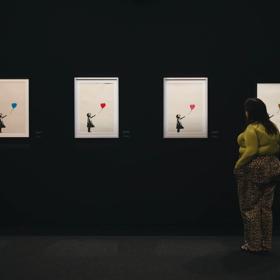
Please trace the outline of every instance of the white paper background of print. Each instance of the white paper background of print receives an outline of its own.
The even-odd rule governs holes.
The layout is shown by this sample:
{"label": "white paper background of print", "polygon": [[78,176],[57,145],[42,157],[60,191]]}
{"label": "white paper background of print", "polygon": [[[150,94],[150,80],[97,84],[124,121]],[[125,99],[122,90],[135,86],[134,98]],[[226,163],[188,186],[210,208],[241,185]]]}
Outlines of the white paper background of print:
{"label": "white paper background of print", "polygon": [[[0,133],[0,137],[29,137],[29,79],[0,79],[0,112],[4,115],[8,115],[3,120],[4,125],[5,123],[6,128],[2,128],[2,133]],[[11,105],[13,103],[17,103],[17,106],[13,111]]]}
{"label": "white paper background of print", "polygon": [[275,123],[277,126],[279,130],[280,128],[280,109],[278,105],[279,103],[280,105],[280,83],[261,83],[257,84],[257,97],[263,101],[266,105],[267,109],[269,115],[273,115],[273,117],[271,117],[271,121]]}
{"label": "white paper background of print", "polygon": [[[208,122],[207,109],[208,106],[207,101],[208,90],[207,83],[208,82],[207,78],[164,78],[164,138],[208,138],[208,130],[207,126]],[[176,129],[176,115],[187,116],[181,121],[184,128],[178,133]],[[195,104],[196,106],[194,110],[189,114],[190,109],[189,104]]]}
{"label": "white paper background of print", "polygon": [[[117,138],[119,133],[118,132],[118,78],[75,78],[75,138]],[[90,134],[87,130],[87,113],[90,113],[97,116],[91,119],[95,127],[91,129]],[[106,103],[106,107],[101,110],[100,103]]]}

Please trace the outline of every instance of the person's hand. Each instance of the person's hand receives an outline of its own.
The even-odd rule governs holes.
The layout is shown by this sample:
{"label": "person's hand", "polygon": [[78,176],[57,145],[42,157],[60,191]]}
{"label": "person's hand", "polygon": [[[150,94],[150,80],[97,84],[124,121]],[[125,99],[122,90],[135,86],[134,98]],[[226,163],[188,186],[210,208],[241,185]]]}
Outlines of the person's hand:
{"label": "person's hand", "polygon": [[242,172],[241,168],[235,167],[234,166],[233,173],[234,175],[238,175],[242,174]]}
{"label": "person's hand", "polygon": [[239,167],[236,168],[236,166],[233,171],[233,174],[237,176],[241,176],[247,174],[248,172],[248,167],[246,166],[243,166]]}

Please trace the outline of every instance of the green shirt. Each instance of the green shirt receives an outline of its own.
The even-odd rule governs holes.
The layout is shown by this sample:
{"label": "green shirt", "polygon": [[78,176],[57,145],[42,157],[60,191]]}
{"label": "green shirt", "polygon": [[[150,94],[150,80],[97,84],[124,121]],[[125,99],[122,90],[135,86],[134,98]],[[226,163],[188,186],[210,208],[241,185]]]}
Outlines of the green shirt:
{"label": "green shirt", "polygon": [[238,160],[235,165],[235,168],[239,168],[246,164],[252,160],[254,156],[259,155],[275,155],[279,153],[280,147],[280,137],[279,132],[276,134],[268,134],[265,129],[263,125],[259,123],[255,123],[248,125],[245,131],[238,136],[237,141],[239,145],[239,152],[240,156]]}

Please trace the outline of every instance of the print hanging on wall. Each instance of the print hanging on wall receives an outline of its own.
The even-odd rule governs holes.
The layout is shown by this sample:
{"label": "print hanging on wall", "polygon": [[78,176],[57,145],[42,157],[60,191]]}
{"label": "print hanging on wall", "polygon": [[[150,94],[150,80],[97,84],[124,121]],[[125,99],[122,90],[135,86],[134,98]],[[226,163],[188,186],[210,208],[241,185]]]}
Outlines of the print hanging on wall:
{"label": "print hanging on wall", "polygon": [[207,78],[164,78],[164,138],[207,138],[208,134],[207,97],[208,93]]}
{"label": "print hanging on wall", "polygon": [[257,97],[263,101],[266,105],[267,109],[268,112],[271,117],[270,119],[277,125],[278,129],[280,129],[280,83],[260,83],[258,84],[257,85]]}
{"label": "print hanging on wall", "polygon": [[118,102],[118,78],[75,78],[75,138],[119,138],[119,122],[118,117],[119,113]]}
{"label": "print hanging on wall", "polygon": [[21,137],[25,138],[29,136],[29,79],[0,79],[0,138]]}

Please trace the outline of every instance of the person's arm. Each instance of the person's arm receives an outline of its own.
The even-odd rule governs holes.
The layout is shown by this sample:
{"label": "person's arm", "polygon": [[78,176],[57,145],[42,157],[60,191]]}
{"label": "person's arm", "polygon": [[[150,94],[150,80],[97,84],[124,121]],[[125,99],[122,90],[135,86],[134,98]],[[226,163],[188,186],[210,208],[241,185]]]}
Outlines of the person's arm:
{"label": "person's arm", "polygon": [[252,160],[253,157],[257,154],[258,150],[258,141],[257,136],[255,130],[252,126],[248,126],[244,133],[245,146],[245,150],[244,152],[236,163],[235,165],[235,169],[239,168]]}
{"label": "person's arm", "polygon": [[1,118],[4,118],[8,115],[6,115]]}
{"label": "person's arm", "polygon": [[277,155],[280,156],[280,135],[279,132],[277,136],[278,136],[278,140],[277,143],[279,148],[278,151]]}
{"label": "person's arm", "polygon": [[185,118],[185,116],[184,116],[179,119],[181,119]]}

